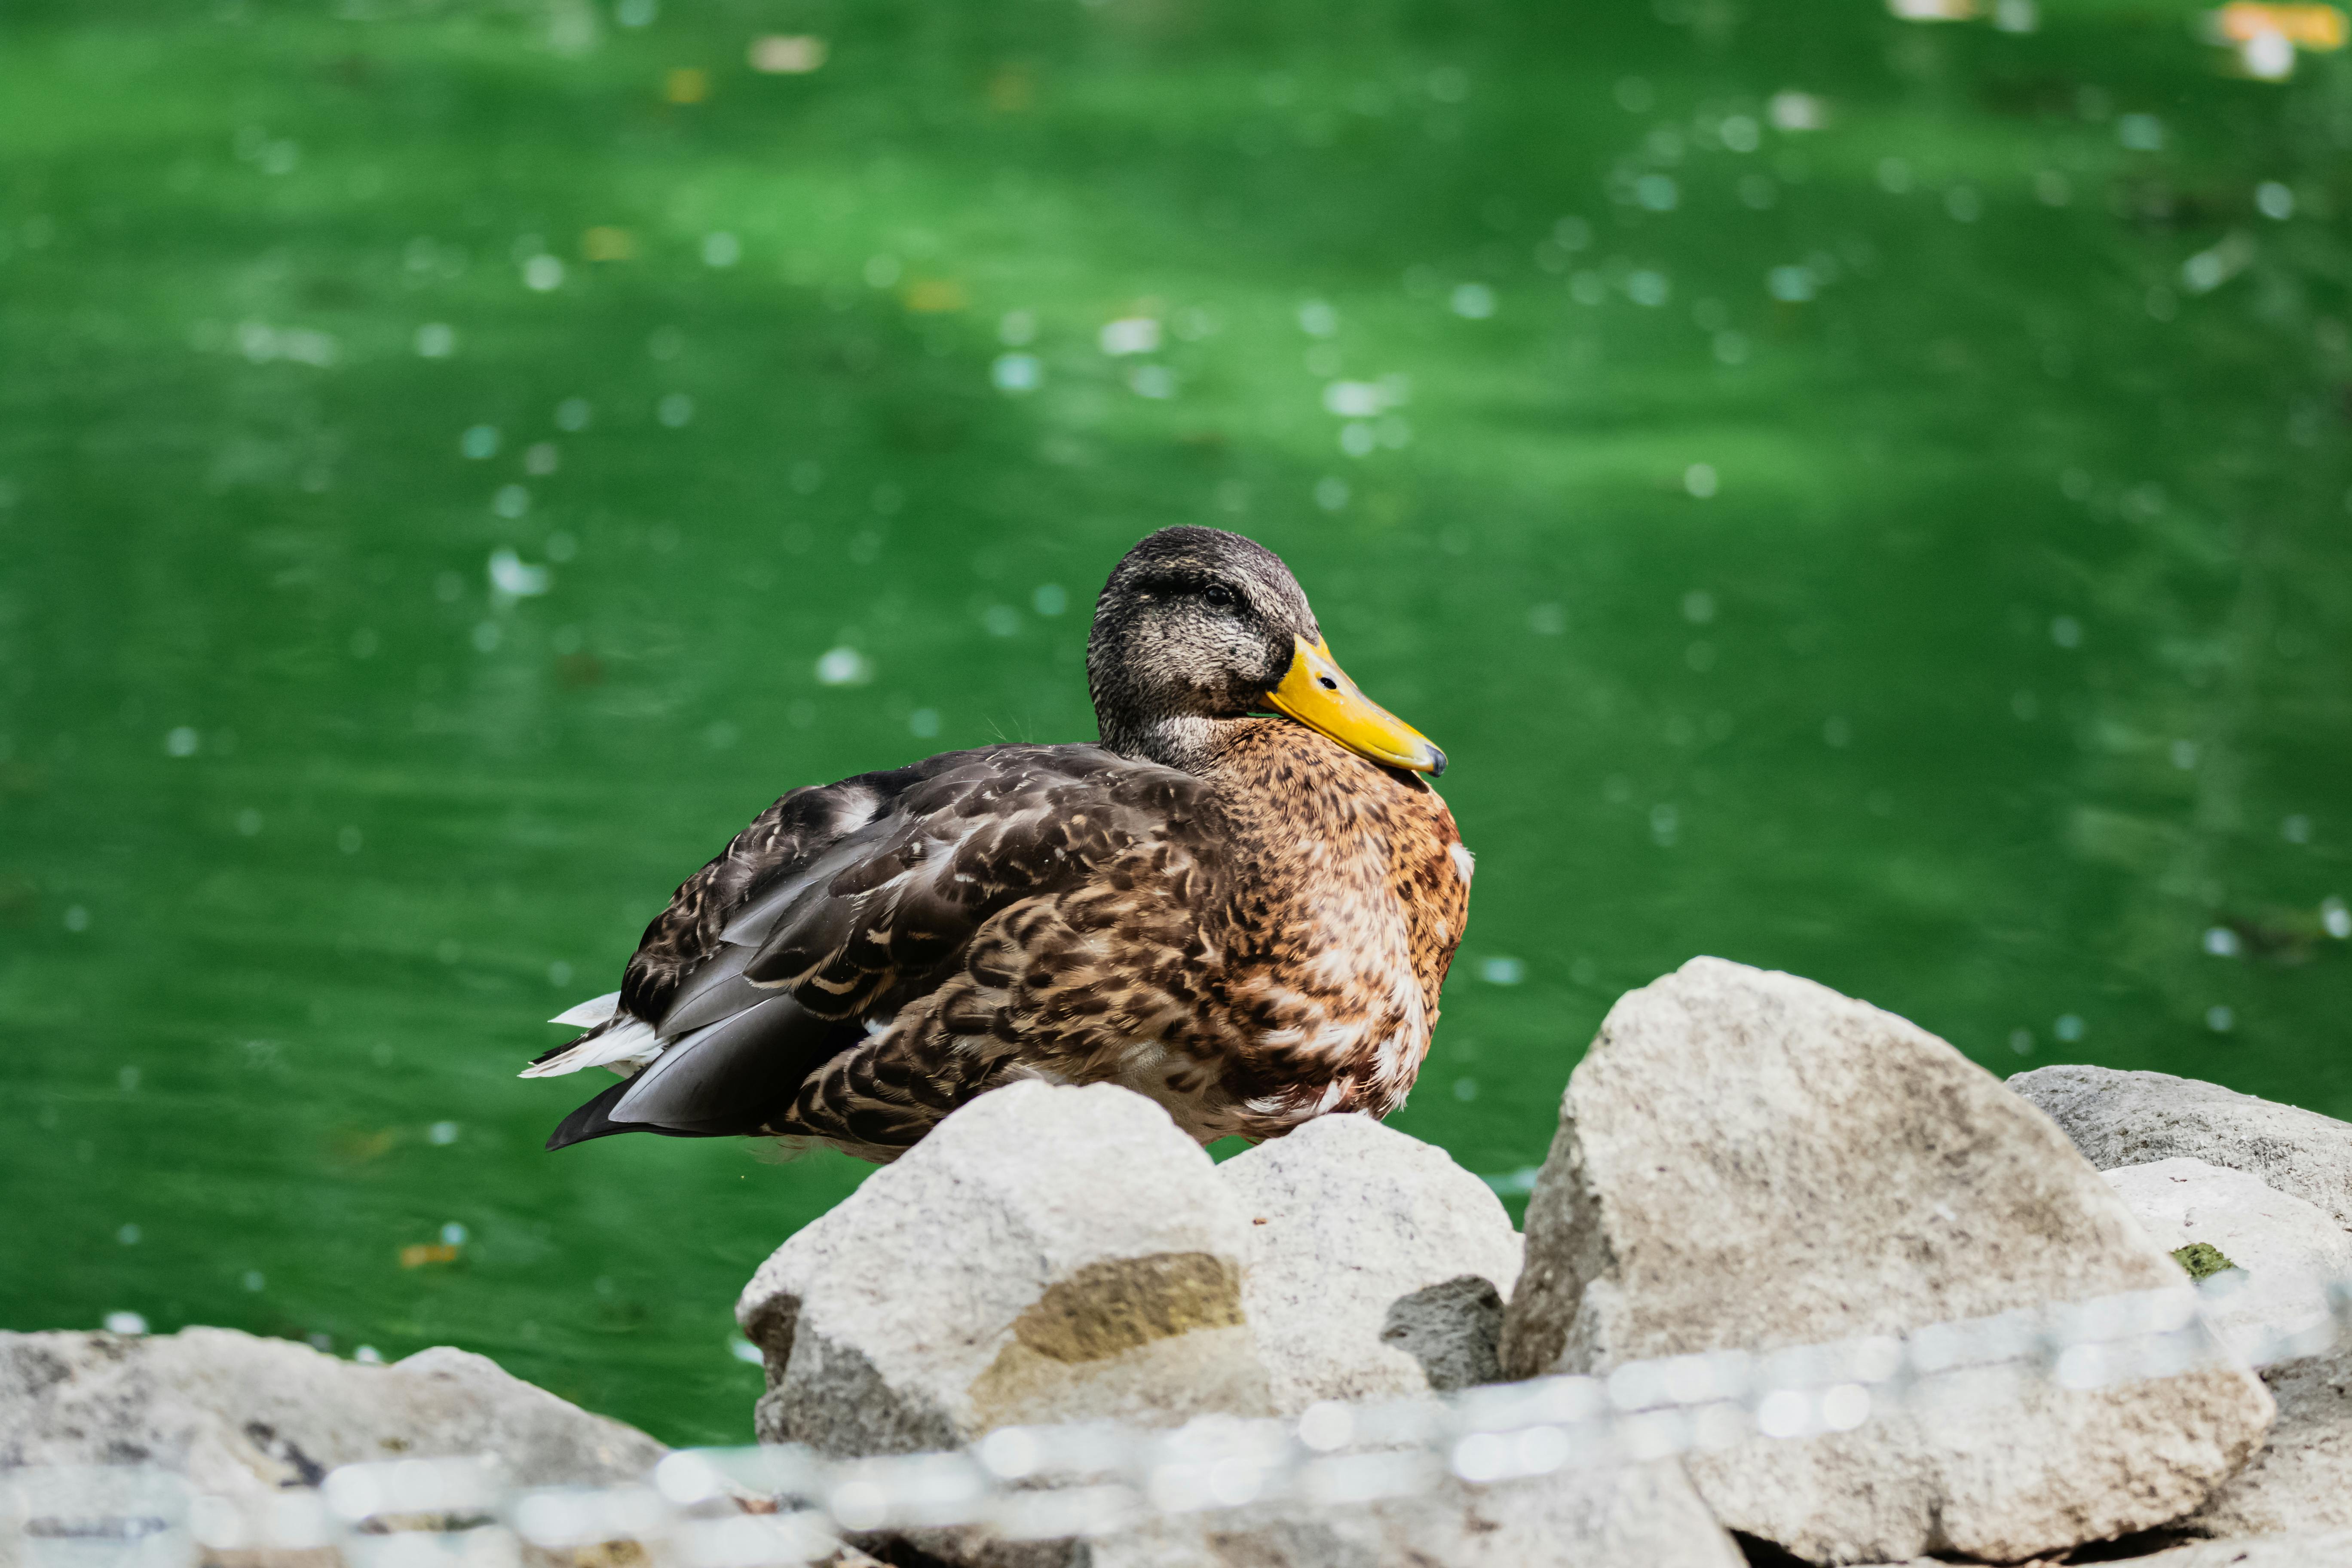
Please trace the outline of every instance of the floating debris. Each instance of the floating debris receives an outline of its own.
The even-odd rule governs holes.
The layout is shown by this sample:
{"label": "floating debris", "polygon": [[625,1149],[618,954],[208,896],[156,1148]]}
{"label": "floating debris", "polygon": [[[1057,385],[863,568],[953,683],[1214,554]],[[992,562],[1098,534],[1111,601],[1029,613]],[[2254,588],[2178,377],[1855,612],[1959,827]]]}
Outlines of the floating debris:
{"label": "floating debris", "polygon": [[1479,977],[1487,984],[1502,986],[1512,986],[1521,984],[1527,975],[1524,962],[1515,957],[1495,956],[1481,960],[1478,966]]}
{"label": "floating debris", "polygon": [[2348,37],[2346,13],[2327,5],[2261,4],[2239,0],[2203,16],[2200,28],[2207,42],[2231,49],[2240,73],[2262,80],[2284,80],[2293,74],[2298,51],[2332,52],[2344,48]]}
{"label": "floating debris", "polygon": [[1806,132],[1824,130],[1831,121],[1830,105],[1826,100],[1813,94],[1793,89],[1784,89],[1774,94],[1767,104],[1767,115],[1775,129],[1786,132]]}
{"label": "floating debris", "polygon": [[1009,353],[998,356],[991,364],[991,384],[999,390],[1011,395],[1020,395],[1036,390],[1043,384],[1044,374],[1043,362],[1035,355],[1024,353]]}
{"label": "floating debris", "polygon": [[1133,316],[1112,320],[1100,329],[1097,339],[1101,352],[1108,356],[1117,357],[1151,353],[1159,350],[1161,341],[1161,324],[1155,317]]}
{"label": "floating debris", "polygon": [[815,678],[821,685],[835,687],[858,686],[870,682],[874,675],[874,668],[870,661],[857,650],[845,645],[829,649],[817,659],[814,668]]}
{"label": "floating debris", "polygon": [[1449,297],[1449,307],[1454,314],[1469,320],[1486,320],[1496,313],[1496,299],[1494,290],[1485,283],[1466,282],[1455,287]]}
{"label": "floating debris", "polygon": [[2211,292],[2251,266],[2254,258],[2254,247],[2249,236],[2234,231],[2217,245],[2187,258],[2179,270],[2183,287],[2193,295]]}
{"label": "floating debris", "polygon": [[796,75],[812,73],[823,68],[830,53],[824,38],[805,35],[770,35],[755,38],[749,48],[749,62],[752,69],[762,73]]}
{"label": "floating debris", "polygon": [[961,311],[968,307],[969,296],[965,286],[958,280],[948,279],[918,279],[908,284],[902,296],[905,306],[910,312],[934,314]]}
{"label": "floating debris", "polygon": [[637,244],[635,235],[627,229],[608,226],[596,226],[584,230],[582,237],[581,248],[583,258],[592,263],[628,261],[636,258]]}

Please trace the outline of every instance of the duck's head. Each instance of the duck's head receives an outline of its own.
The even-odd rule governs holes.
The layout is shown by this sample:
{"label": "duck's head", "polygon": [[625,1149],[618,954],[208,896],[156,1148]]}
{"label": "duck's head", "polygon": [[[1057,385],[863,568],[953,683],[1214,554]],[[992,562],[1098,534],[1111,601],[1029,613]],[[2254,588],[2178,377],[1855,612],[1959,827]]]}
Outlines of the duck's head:
{"label": "duck's head", "polygon": [[1218,530],[1186,526],[1160,530],[1137,544],[1114,570],[1097,605],[1087,654],[1089,688],[1106,746],[1196,773],[1213,764],[1225,728],[1256,713],[1278,711],[1381,765],[1436,774],[1445,768],[1445,754],[1416,731],[1367,699],[1333,660],[1304,592],[1278,556],[1251,540]]}

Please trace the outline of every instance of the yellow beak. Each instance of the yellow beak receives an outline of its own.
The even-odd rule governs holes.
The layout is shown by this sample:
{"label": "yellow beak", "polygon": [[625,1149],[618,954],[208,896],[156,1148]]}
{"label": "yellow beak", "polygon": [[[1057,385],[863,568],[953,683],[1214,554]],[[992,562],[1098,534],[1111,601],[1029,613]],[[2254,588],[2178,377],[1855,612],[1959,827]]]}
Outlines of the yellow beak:
{"label": "yellow beak", "polygon": [[1385,765],[1435,774],[1444,773],[1447,760],[1444,752],[1411,726],[1367,699],[1334,660],[1325,642],[1309,645],[1297,637],[1294,662],[1267,699],[1272,708],[1324,734],[1352,752]]}

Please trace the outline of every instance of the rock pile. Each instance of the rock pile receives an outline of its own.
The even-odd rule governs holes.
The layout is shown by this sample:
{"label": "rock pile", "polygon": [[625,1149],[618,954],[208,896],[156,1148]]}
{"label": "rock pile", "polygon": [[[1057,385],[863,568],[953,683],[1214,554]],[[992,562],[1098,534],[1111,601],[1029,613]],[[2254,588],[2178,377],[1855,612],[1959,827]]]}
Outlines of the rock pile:
{"label": "rock pile", "polygon": [[[1906,1020],[1797,978],[1703,958],[1618,1002],[1570,1079],[1521,1238],[1491,1190],[1437,1150],[1359,1116],[1327,1117],[1217,1165],[1151,1101],[1117,1088],[1020,1083],[979,1099],[767,1259],[740,1298],[737,1317],[766,1363],[757,1434],[844,1458],[963,1447],[1009,1425],[1108,1420],[1167,1428],[1258,1417],[1338,1419],[1336,1402],[1430,1402],[1508,1378],[1613,1372],[1629,1362],[1830,1343],[1887,1345],[1959,1319],[2020,1321],[2049,1304],[2169,1290],[2210,1330],[2216,1352],[2187,1373],[2126,1383],[2030,1378],[2001,1400],[1931,1404],[1934,1375],[1878,1410],[1859,1383],[1851,1418],[1699,1444],[1686,1458],[1559,1468],[1539,1478],[1475,1487],[1433,1468],[1418,1494],[1320,1510],[1287,1500],[1164,1515],[1108,1539],[1013,1542],[957,1526],[877,1532],[863,1543],[894,1563],[1010,1568],[1739,1568],[1749,1563],[2138,1562],[2147,1568],[2340,1568],[2352,1563],[2352,1348],[2332,1348],[2328,1282],[2352,1274],[2352,1125],[2164,1075],[2054,1067],[2000,1082]],[[350,1365],[298,1345],[194,1328],[168,1338],[0,1333],[0,1467],[148,1460],[230,1496],[263,1496],[358,1459],[497,1452],[520,1485],[635,1481],[664,1451],[653,1441],[445,1348],[384,1368]]]}
{"label": "rock pile", "polygon": [[[950,1117],[919,1145],[774,1253],[742,1294],[737,1320],[765,1357],[770,1386],[758,1409],[759,1436],[845,1457],[957,1446],[1008,1423],[1108,1419],[1171,1426],[1191,1416],[1295,1415],[1319,1400],[1419,1396],[1494,1377],[1503,1300],[1519,1275],[1519,1240],[1495,1194],[1438,1151],[1359,1116],[1329,1117],[1218,1166],[1151,1101],[1112,1086],[1059,1087],[1032,1081],[994,1091]],[[950,1563],[1044,1568],[1197,1568],[1229,1563],[1309,1565],[1424,1562],[1478,1568],[1686,1563],[1737,1568],[1742,1558],[1670,1464],[1470,1493],[1465,1487],[1328,1517],[1275,1507],[1202,1527],[1174,1521],[1107,1542],[1008,1544],[961,1529],[908,1531],[916,1548]]]}
{"label": "rock pile", "polygon": [[[2119,1292],[2192,1289],[2175,1252],[2200,1240],[2230,1258],[2237,1293],[2208,1297],[2220,1335],[2294,1331],[2325,1311],[2316,1279],[2352,1268],[2352,1235],[2312,1194],[2352,1193],[2352,1127],[2179,1080],[2179,1106],[2142,1081],[2111,1115],[2094,1079],[2070,1079],[2067,1119],[2042,1114],[2032,1074],[2011,1089],[1914,1025],[1808,982],[1705,958],[1620,1002],[1570,1081],[1521,1242],[1491,1194],[1439,1152],[1358,1117],[1329,1117],[1215,1166],[1147,1101],[1115,1089],[1021,1084],[979,1100],[776,1253],[744,1293],[738,1318],[768,1359],[760,1434],[846,1455],[968,1442],[1007,1420],[1295,1415],[1319,1401],[1426,1397],[1502,1378],[1609,1371],[1628,1360],[1865,1339]],[[1023,1568],[1610,1564],[2053,1560],[2088,1543],[2131,1537],[2173,1568],[2222,1562],[2195,1542],[2222,1536],[2251,1563],[2330,1563],[2352,1515],[2351,1356],[2254,1373],[2223,1357],[2184,1375],[2074,1390],[2039,1381],[2020,1399],[1924,1414],[1906,1405],[1855,1427],[1484,1489],[1448,1480],[1418,1499],[1318,1512],[1278,1503],[1169,1521],[1093,1543],[1008,1543],[944,1530],[904,1538],[937,1562]],[[2145,1166],[2102,1174],[2077,1149],[2087,1127]],[[2130,1134],[2148,1124],[2194,1128],[2195,1159]],[[2334,1162],[2282,1191],[2281,1165]]]}

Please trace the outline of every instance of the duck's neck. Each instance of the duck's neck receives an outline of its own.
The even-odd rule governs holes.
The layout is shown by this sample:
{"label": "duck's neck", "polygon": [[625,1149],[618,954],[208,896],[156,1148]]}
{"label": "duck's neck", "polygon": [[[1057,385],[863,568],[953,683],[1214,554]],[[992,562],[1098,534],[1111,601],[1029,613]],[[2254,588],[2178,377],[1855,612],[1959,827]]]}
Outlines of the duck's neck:
{"label": "duck's neck", "polygon": [[1100,720],[1103,746],[1122,755],[1154,763],[1202,778],[1213,778],[1226,771],[1245,737],[1269,721],[1262,718],[1221,718],[1200,715],[1171,715],[1126,721],[1104,715]]}

